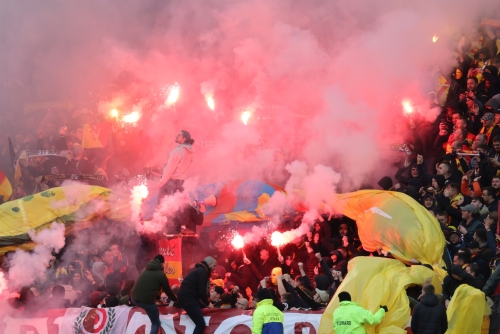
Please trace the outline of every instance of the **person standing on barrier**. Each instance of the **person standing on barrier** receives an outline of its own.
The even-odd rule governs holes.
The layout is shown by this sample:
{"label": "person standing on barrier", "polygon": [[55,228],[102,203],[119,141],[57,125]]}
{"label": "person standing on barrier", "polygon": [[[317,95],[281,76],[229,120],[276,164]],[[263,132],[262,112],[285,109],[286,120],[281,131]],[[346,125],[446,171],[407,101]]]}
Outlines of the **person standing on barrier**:
{"label": "person standing on barrier", "polygon": [[379,325],[388,310],[386,306],[380,306],[380,309],[374,314],[373,314],[356,303],[351,301],[351,297],[349,293],[344,291],[344,292],[339,293],[338,297],[341,305],[334,311],[333,315],[334,327],[335,333],[340,334],[355,333],[360,334],[365,333],[365,325]]}
{"label": "person standing on barrier", "polygon": [[150,334],[157,334],[161,325],[158,308],[155,302],[156,295],[161,288],[172,301],[177,301],[177,298],[171,289],[167,278],[164,273],[163,268],[165,261],[163,255],[159,254],[154,258],[154,260],[148,263],[145,270],[140,274],[131,291],[131,299],[133,303],[139,307],[143,308],[146,312],[152,323]]}
{"label": "person standing on barrier", "polygon": [[183,192],[183,183],[187,176],[187,172],[191,164],[193,151],[192,145],[194,144],[194,139],[192,139],[190,133],[185,130],[181,130],[178,134],[175,142],[180,145],[170,152],[168,161],[164,168],[162,176],[157,185],[159,189],[158,198],[158,205],[164,197],[168,195],[172,195],[178,191]]}
{"label": "person standing on barrier", "polygon": [[208,297],[210,272],[215,269],[217,263],[214,258],[209,256],[204,259],[201,263],[196,264],[194,268],[189,272],[182,282],[180,288],[178,296],[179,301],[178,306],[186,311],[186,313],[194,323],[196,326],[192,334],[202,334],[206,326],[201,309],[208,307],[209,304]]}

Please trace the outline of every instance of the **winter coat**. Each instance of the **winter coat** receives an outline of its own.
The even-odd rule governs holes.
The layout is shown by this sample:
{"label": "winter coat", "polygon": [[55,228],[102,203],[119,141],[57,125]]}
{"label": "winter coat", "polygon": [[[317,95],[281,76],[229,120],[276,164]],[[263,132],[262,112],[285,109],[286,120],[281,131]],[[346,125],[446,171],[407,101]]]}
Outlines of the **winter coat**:
{"label": "winter coat", "polygon": [[381,308],[374,314],[373,314],[356,303],[351,301],[342,301],[337,309],[333,312],[334,329],[336,334],[365,334],[365,324],[372,325],[379,325],[385,315],[385,310]]}
{"label": "winter coat", "polygon": [[442,293],[443,295],[443,299],[446,300],[446,299],[451,300],[452,297],[455,291],[459,286],[463,284],[467,284],[473,287],[475,287],[475,279],[470,275],[468,274],[467,273],[462,281],[457,280],[450,275],[448,275],[444,278],[443,285]]}
{"label": "winter coat", "polygon": [[195,268],[191,269],[187,275],[182,282],[180,287],[178,296],[179,302],[179,306],[182,307],[183,305],[195,303],[198,304],[198,301],[200,301],[205,305],[209,306],[208,295],[208,290],[210,274],[210,270],[208,264],[204,261],[195,265]]}
{"label": "winter coat", "polygon": [[447,330],[448,326],[446,310],[444,305],[439,304],[437,296],[433,294],[425,294],[422,298],[420,303],[419,303],[414,307],[411,322],[411,329],[414,334],[444,334]]}
{"label": "winter coat", "polygon": [[252,321],[252,327],[251,334],[284,334],[284,317],[282,312],[273,305],[273,299],[265,299],[257,303],[257,307],[253,314]]}
{"label": "winter coat", "polygon": [[162,288],[169,298],[174,301],[177,301],[177,298],[171,289],[167,278],[159,261],[153,260],[147,264],[146,269],[142,271],[135,283],[131,291],[131,295],[134,300],[147,304],[154,304],[158,291]]}

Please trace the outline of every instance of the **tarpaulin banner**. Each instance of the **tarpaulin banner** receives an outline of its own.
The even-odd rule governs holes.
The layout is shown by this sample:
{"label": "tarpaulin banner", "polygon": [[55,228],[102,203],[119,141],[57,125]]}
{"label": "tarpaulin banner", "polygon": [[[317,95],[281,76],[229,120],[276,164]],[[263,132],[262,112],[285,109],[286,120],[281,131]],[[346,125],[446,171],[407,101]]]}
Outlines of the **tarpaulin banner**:
{"label": "tarpaulin banner", "polygon": [[26,104],[24,108],[24,113],[29,113],[29,112],[45,110],[52,109],[60,109],[69,110],[73,109],[74,105],[72,102],[68,101],[57,101],[55,102],[30,103]]}
{"label": "tarpaulin banner", "polygon": [[[49,310],[37,315],[15,315],[4,316],[0,323],[0,334],[14,334],[37,333],[51,334],[68,333],[74,334],[78,333],[135,334],[146,334],[150,332],[151,322],[143,309],[135,307],[119,306],[114,308],[102,309],[93,309],[85,307],[79,308]],[[251,330],[253,311],[244,311],[236,309],[204,309],[203,313],[206,325],[205,333],[222,334],[250,334]],[[321,315],[321,311],[292,311],[284,313],[284,333],[301,333],[317,334]],[[195,325],[182,309],[171,307],[160,307],[161,328],[166,333],[175,333],[179,334],[192,333]]]}
{"label": "tarpaulin banner", "polygon": [[165,267],[164,271],[169,281],[170,285],[179,284],[178,278],[182,275],[182,238],[178,237],[170,240],[166,239],[159,240],[158,245],[159,253],[163,255],[165,259]]}
{"label": "tarpaulin banner", "polygon": [[339,306],[338,293],[345,291],[349,292],[353,300],[373,313],[377,311],[381,305],[387,305],[389,311],[378,326],[365,326],[366,333],[370,334],[379,333],[401,334],[405,333],[405,328],[410,319],[410,313],[409,300],[406,293],[406,288],[415,285],[423,285],[427,277],[431,277],[437,293],[441,293],[441,285],[438,276],[429,268],[422,266],[415,266],[407,267],[398,260],[379,257],[369,257],[359,256],[348,262],[348,273],[324,312],[319,329],[321,333],[332,333],[333,323],[333,313]]}

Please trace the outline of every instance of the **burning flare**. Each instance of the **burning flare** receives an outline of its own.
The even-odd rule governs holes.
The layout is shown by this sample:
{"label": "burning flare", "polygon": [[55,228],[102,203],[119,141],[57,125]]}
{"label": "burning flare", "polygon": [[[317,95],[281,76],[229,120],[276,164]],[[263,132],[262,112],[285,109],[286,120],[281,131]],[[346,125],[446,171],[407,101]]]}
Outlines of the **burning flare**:
{"label": "burning flare", "polygon": [[211,96],[206,96],[205,98],[208,106],[212,111],[215,110],[215,101],[213,97]]}
{"label": "burning flare", "polygon": [[433,43],[436,43],[438,39],[438,36],[436,35],[434,35],[432,39]]}
{"label": "burning flare", "polygon": [[122,117],[122,121],[126,123],[134,123],[138,121],[141,117],[141,114],[137,111],[135,111],[131,113]]}
{"label": "burning flare", "polygon": [[179,97],[180,93],[180,88],[178,84],[176,82],[170,89],[170,91],[165,103],[168,106],[170,106],[176,103]]}
{"label": "burning flare", "polygon": [[231,243],[235,249],[239,249],[243,248],[244,244],[243,237],[241,236],[242,235],[236,234],[231,242]]}
{"label": "burning flare", "polygon": [[413,107],[410,101],[406,100],[404,101],[402,101],[402,103],[403,109],[405,113],[410,114],[413,112]]}
{"label": "burning flare", "polygon": [[283,234],[277,231],[276,231],[272,233],[271,238],[271,245],[275,247],[279,247],[287,243]]}
{"label": "burning flare", "polygon": [[110,116],[114,118],[117,118],[119,115],[119,111],[116,109],[112,109],[110,112]]}
{"label": "burning flare", "polygon": [[246,111],[241,114],[241,119],[244,124],[247,125],[249,119],[251,118],[252,114],[250,111]]}

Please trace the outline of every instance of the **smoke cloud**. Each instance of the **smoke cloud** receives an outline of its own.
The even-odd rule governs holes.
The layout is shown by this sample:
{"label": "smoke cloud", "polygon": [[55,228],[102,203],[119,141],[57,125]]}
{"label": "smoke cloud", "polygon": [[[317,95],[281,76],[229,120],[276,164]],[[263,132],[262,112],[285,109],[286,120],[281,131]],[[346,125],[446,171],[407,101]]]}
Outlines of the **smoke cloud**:
{"label": "smoke cloud", "polygon": [[52,256],[52,251],[58,252],[65,244],[65,236],[64,238],[65,226],[63,224],[53,222],[50,227],[42,230],[36,234],[33,230],[29,232],[30,239],[37,245],[31,253],[21,250],[15,252],[10,259],[9,280],[9,285],[16,287],[20,287],[32,284],[36,278],[45,272]]}
{"label": "smoke cloud", "polygon": [[[117,124],[118,138],[129,154],[116,164],[129,163],[137,168],[165,163],[167,152],[173,148],[175,135],[182,128],[187,129],[197,141],[192,175],[198,175],[202,183],[239,178],[257,178],[280,184],[287,182],[283,173],[286,164],[300,159],[312,166],[320,164],[330,166],[343,175],[342,186],[345,190],[353,189],[389,169],[396,153],[386,150],[387,144],[401,142],[405,136],[395,130],[394,121],[402,117],[401,101],[409,98],[429,121],[436,115],[428,110],[426,94],[434,88],[433,68],[446,74],[454,64],[456,40],[473,29],[479,19],[499,12],[496,1],[486,1],[479,6],[464,0],[434,2],[426,1],[409,4],[391,0],[383,3],[299,1],[290,6],[284,1],[229,2],[220,0],[171,2],[151,1],[146,4],[132,1],[71,3],[52,0],[47,3],[3,3],[0,17],[3,52],[0,56],[0,67],[4,74],[2,110],[19,110],[25,102],[71,100],[77,109],[97,110],[106,121],[116,122],[108,113],[116,107],[122,116],[136,110],[143,117],[134,124]],[[164,104],[175,84],[180,87],[178,99],[171,105]],[[251,114],[246,127],[240,119],[245,110]],[[70,122],[71,112],[53,123]],[[207,103],[207,97],[214,98],[215,111]],[[436,43],[431,42],[434,35],[440,36]],[[16,128],[22,128],[25,122],[19,121]]]}

